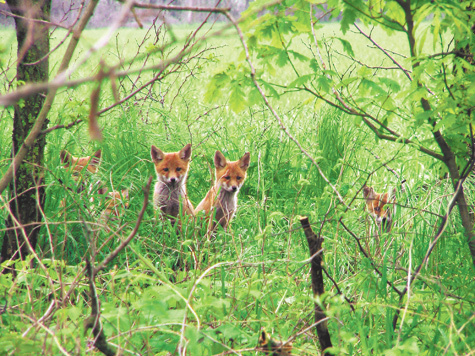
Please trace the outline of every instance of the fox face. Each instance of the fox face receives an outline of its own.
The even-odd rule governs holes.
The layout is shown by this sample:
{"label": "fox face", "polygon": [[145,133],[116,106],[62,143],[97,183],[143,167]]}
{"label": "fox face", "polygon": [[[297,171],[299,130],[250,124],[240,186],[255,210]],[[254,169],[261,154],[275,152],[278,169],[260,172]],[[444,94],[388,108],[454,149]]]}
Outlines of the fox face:
{"label": "fox face", "polygon": [[101,150],[96,151],[93,156],[79,157],[77,158],[73,156],[65,150],[62,150],[60,154],[60,158],[65,168],[70,169],[72,173],[75,177],[79,176],[85,170],[91,173],[95,173],[97,172],[101,157]]}
{"label": "fox face", "polygon": [[165,153],[153,145],[151,147],[151,158],[154,165],[158,180],[163,183],[169,186],[177,186],[183,184],[186,178],[189,166],[191,155],[191,144],[188,144],[178,152],[169,153]]}
{"label": "fox face", "polygon": [[388,204],[389,198],[388,193],[384,193],[380,194],[376,193],[372,187],[365,186],[363,189],[363,193],[366,203],[366,207],[371,215],[375,218],[378,225],[382,225],[385,229],[385,230],[389,232],[391,223],[391,212],[386,205]]}
{"label": "fox face", "polygon": [[266,355],[277,356],[291,356],[292,350],[292,342],[283,342],[278,340],[272,339],[268,333],[262,328],[259,336],[257,349],[262,352]]}
{"label": "fox face", "polygon": [[243,157],[237,161],[231,162],[227,161],[223,154],[219,151],[216,151],[214,159],[214,162],[216,170],[216,181],[217,185],[226,191],[232,193],[237,193],[246,179],[246,172],[249,167],[250,161],[250,153],[246,152]]}

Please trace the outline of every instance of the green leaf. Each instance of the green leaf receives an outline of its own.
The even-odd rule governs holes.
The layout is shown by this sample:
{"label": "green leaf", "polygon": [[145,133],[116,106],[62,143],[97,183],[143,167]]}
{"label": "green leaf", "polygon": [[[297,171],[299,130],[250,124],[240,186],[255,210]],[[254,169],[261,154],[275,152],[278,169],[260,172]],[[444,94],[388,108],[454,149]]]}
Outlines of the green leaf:
{"label": "green leaf", "polygon": [[229,99],[229,104],[232,110],[237,113],[241,112],[247,105],[247,100],[245,99],[245,95],[244,93],[239,86],[239,84],[235,84],[231,89],[231,93]]}
{"label": "green leaf", "polygon": [[290,88],[298,87],[302,86],[306,83],[310,81],[314,78],[315,78],[315,74],[308,74],[299,77],[290,83],[287,87]]}
{"label": "green leaf", "polygon": [[337,38],[341,43],[345,52],[352,57],[354,57],[355,56],[351,45],[348,41],[338,37]]}
{"label": "green leaf", "polygon": [[330,92],[332,84],[333,84],[332,80],[323,75],[321,75],[316,77],[317,86],[319,89],[320,90],[328,93],[329,92]]}

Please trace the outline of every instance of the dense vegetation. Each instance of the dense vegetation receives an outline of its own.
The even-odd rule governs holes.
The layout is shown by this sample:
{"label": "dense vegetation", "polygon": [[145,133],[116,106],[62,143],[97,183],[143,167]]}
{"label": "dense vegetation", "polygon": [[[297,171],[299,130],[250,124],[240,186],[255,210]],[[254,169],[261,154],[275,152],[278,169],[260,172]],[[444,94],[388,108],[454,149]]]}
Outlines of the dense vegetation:
{"label": "dense vegetation", "polygon": [[[91,94],[98,83],[88,83],[59,91],[49,116],[50,126],[70,124],[81,118],[84,122],[50,131],[46,137],[45,180],[47,199],[36,254],[16,263],[17,274],[0,274],[0,355],[81,354],[93,352],[92,331],[84,325],[91,312],[90,280],[86,273],[86,259],[98,265],[133,231],[144,200],[143,188],[154,173],[149,151],[152,144],[170,153],[192,142],[193,152],[187,190],[195,207],[212,184],[213,153],[218,149],[233,161],[251,151],[251,164],[246,181],[239,194],[239,209],[229,232],[220,229],[213,239],[207,240],[203,215],[185,222],[181,233],[159,219],[150,203],[134,238],[95,278],[102,324],[110,346],[122,349],[125,354],[254,355],[261,327],[280,340],[292,339],[294,355],[317,355],[322,352],[313,328],[315,300],[325,310],[335,353],[353,355],[466,355],[475,352],[475,274],[464,228],[457,213],[449,215],[448,224],[413,284],[410,276],[424,259],[455,192],[450,178],[445,178],[439,161],[419,150],[421,143],[435,151],[427,133],[418,131],[423,115],[405,123],[405,116],[415,104],[404,97],[414,94],[414,84],[408,83],[402,70],[379,76],[392,62],[354,28],[343,34],[338,23],[318,26],[315,35],[321,42],[320,52],[329,66],[320,78],[310,74],[320,70],[312,36],[284,30],[281,37],[259,35],[262,23],[243,24],[255,46],[251,56],[258,63],[259,81],[267,92],[270,104],[282,120],[281,126],[252,84],[241,43],[235,31],[222,25],[205,25],[200,34],[218,32],[169,71],[165,78],[99,117],[103,141],[91,141],[87,124]],[[175,55],[196,27],[177,26],[172,33],[161,27],[157,30],[121,29],[110,43],[92,56],[70,76],[72,81],[99,72],[103,63],[133,70],[141,68],[144,61],[120,62],[141,56],[151,64]],[[360,97],[377,98],[383,85],[395,93],[390,107],[383,102],[384,109],[393,113],[382,119],[415,143],[383,141],[357,116],[342,112],[303,88],[315,78],[319,88],[330,93],[336,73],[353,72],[369,79],[358,88]],[[129,188],[130,203],[117,220],[105,222],[100,218],[105,198],[92,189],[76,193],[76,183],[60,161],[60,151],[65,149],[77,156],[86,156],[102,148],[101,170],[87,178],[89,182],[100,181],[115,190]],[[300,227],[299,216],[308,216],[313,228],[323,239],[326,294],[314,298],[310,285],[308,244]],[[394,222],[390,233],[378,233],[374,221],[365,210],[362,189],[365,184],[380,192],[396,190]],[[124,96],[158,74],[160,69],[121,77],[115,90],[109,83],[103,84],[98,108],[105,108],[117,101],[116,91]],[[399,35],[360,25],[381,47],[392,50],[407,68],[411,54]],[[1,174],[9,164],[13,109],[6,107],[0,120]],[[428,52],[443,50],[440,46],[450,39],[451,33],[434,34],[427,30],[434,23],[422,22],[419,29]],[[2,68],[7,68],[16,54],[15,32],[10,29],[0,29],[0,37],[5,39],[1,55]],[[85,30],[73,62],[78,61],[106,30]],[[465,182],[465,194],[472,210],[475,180],[470,176]],[[63,57],[63,47],[49,57],[52,71]],[[285,50],[297,61],[290,60],[273,49],[283,37]],[[51,35],[52,48],[63,38],[66,32],[57,30]],[[354,100],[376,116],[375,107],[358,97]],[[313,163],[284,131],[283,126],[319,166]],[[164,50],[159,46],[173,39],[177,46]],[[9,212],[3,207],[0,229]],[[14,67],[3,73],[9,78],[14,77]],[[400,299],[400,293],[408,285],[410,290]],[[395,328],[393,322],[396,313],[400,316]],[[366,66],[355,65],[354,57]],[[264,37],[268,47],[259,42]]]}

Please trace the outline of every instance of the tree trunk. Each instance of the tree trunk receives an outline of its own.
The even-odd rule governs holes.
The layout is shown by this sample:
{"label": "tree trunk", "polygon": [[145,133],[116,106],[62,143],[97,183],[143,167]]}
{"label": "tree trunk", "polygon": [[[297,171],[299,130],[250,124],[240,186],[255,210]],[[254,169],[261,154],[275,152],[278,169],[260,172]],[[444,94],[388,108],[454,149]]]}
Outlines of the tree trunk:
{"label": "tree trunk", "polygon": [[[45,136],[38,138],[34,146],[28,148],[28,152],[9,187],[10,209],[6,224],[7,229],[3,239],[0,262],[12,259],[24,258],[30,251],[30,246],[34,251],[37,241],[45,198],[43,164],[44,160]],[[48,62],[49,42],[49,30],[47,25],[33,20],[42,20],[49,21],[51,0],[6,0],[11,12],[20,17],[14,17],[18,44],[17,79],[19,85],[30,82],[43,82],[48,80],[49,68]],[[15,156],[35,122],[45,100],[46,91],[24,98],[14,106],[14,116],[12,142],[12,158]],[[43,127],[47,126],[46,119]]]}

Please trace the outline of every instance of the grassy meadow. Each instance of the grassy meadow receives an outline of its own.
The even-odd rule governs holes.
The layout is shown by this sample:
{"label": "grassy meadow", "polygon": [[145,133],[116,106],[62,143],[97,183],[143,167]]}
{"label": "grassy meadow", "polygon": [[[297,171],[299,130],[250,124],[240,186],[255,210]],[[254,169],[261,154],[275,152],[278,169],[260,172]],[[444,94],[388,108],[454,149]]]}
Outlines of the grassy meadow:
{"label": "grassy meadow", "polygon": [[[181,342],[188,355],[255,355],[260,328],[265,328],[276,340],[293,340],[293,355],[321,355],[314,329],[314,301],[326,309],[331,339],[339,355],[469,355],[475,353],[475,274],[462,228],[455,210],[440,242],[402,303],[387,281],[402,291],[411,272],[421,263],[454,191],[449,181],[439,179],[437,162],[412,147],[378,140],[363,124],[302,92],[289,92],[269,99],[288,129],[308,153],[318,161],[324,173],[344,198],[348,208],[344,207],[313,164],[284,133],[268,109],[260,103],[235,113],[225,98],[210,102],[204,99],[210,78],[234,58],[246,66],[238,37],[230,30],[223,29],[219,37],[210,37],[203,46],[192,51],[193,58],[169,69],[169,75],[99,117],[104,139],[100,142],[90,141],[87,124],[92,83],[60,90],[49,116],[50,126],[84,120],[71,128],[53,130],[47,135],[46,170],[47,199],[41,236],[37,247],[38,260],[18,262],[18,276],[0,275],[0,308],[7,304],[7,312],[0,313],[0,355],[100,354],[91,347],[91,329],[85,332],[84,321],[90,313],[89,285],[84,273],[85,259],[93,252],[97,265],[132,232],[143,202],[143,188],[151,175],[156,179],[149,153],[152,144],[167,152],[179,151],[186,143],[192,143],[192,160],[187,182],[188,195],[196,207],[213,183],[213,154],[218,149],[231,161],[250,151],[251,163],[246,180],[239,194],[239,208],[228,232],[221,230],[208,242],[202,216],[185,222],[181,234],[158,218],[150,202],[134,240],[96,278],[103,327],[110,344],[120,347],[125,355],[173,355]],[[193,28],[182,26],[170,33],[124,28],[112,36],[108,45],[93,54],[70,75],[73,80],[96,74],[102,62],[125,69],[154,64],[177,53]],[[76,194],[75,182],[60,163],[60,151],[65,149],[75,156],[88,156],[100,148],[103,154],[99,172],[87,180],[104,182],[111,190],[129,189],[130,202],[117,219],[104,224],[100,217],[104,199],[92,190]],[[397,188],[397,201],[392,231],[375,238],[375,223],[365,210],[362,189],[365,183],[381,193]],[[334,282],[324,274],[326,294],[315,300],[311,288],[308,245],[298,219],[307,215],[314,230],[323,236],[325,270]],[[9,163],[13,109],[1,109],[0,133],[0,174],[4,173]],[[388,65],[387,59],[375,54],[363,37],[349,31],[347,38],[357,55],[371,65]],[[116,81],[121,98],[157,75],[158,69],[139,74],[133,73]],[[16,50],[14,31],[0,28],[2,70],[13,63]],[[86,30],[75,57],[76,64],[107,30]],[[318,29],[318,37],[338,48],[332,37],[340,32],[338,24],[327,24]],[[398,48],[398,39],[382,32],[374,34],[381,45],[407,55],[407,48]],[[109,81],[102,85],[99,109],[106,108],[115,102]],[[296,78],[290,68],[264,68],[281,71],[276,84],[287,84]],[[341,72],[350,69],[350,61],[341,55],[331,60],[333,68]],[[50,56],[50,71],[54,75],[65,48],[61,47]],[[311,44],[308,37],[295,39],[292,46],[303,52]],[[339,218],[360,240],[369,258],[362,254],[354,237],[339,223]],[[63,301],[55,313],[39,321],[57,299]],[[176,37],[176,44],[160,52],[152,49]],[[53,32],[51,48],[64,38],[65,31]],[[393,331],[392,321],[398,306],[402,306],[398,327]],[[400,72],[394,71],[394,79],[404,88],[408,86]],[[0,229],[4,229],[8,209],[1,209]],[[204,28],[201,34],[215,32],[217,28]],[[6,91],[7,81],[2,77],[2,93]],[[11,79],[15,67],[5,72]],[[379,277],[370,261],[383,273]],[[411,128],[395,127],[403,133]],[[6,194],[2,195],[2,208],[6,203]],[[471,202],[475,199],[473,191],[469,191]]]}

